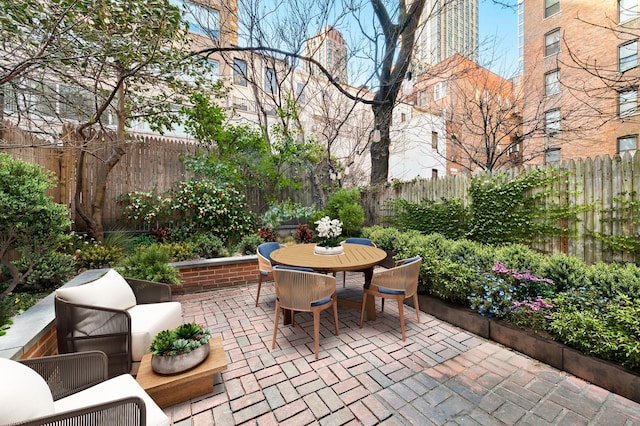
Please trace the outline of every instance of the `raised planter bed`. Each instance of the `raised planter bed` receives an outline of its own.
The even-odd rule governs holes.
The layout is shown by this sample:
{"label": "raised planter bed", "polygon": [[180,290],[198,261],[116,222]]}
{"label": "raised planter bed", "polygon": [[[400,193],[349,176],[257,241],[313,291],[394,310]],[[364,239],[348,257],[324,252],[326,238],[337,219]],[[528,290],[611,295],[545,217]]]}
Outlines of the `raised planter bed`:
{"label": "raised planter bed", "polygon": [[[640,403],[640,372],[625,368],[617,364],[584,354],[563,344],[519,328],[500,320],[483,317],[468,308],[450,304],[432,296],[424,295],[419,295],[420,310],[440,319],[478,335],[497,342],[533,358],[634,401]],[[413,305],[408,298],[406,304]]]}

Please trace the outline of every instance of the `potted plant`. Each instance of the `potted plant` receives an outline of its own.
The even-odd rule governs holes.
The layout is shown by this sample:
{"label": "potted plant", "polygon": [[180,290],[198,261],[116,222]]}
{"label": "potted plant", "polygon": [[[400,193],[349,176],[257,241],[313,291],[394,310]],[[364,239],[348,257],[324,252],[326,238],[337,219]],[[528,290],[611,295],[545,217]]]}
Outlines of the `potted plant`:
{"label": "potted plant", "polygon": [[330,219],[327,215],[314,223],[317,225],[316,230],[318,236],[314,250],[316,254],[334,255],[344,253],[343,247],[339,243],[338,237],[342,234],[342,222],[337,219]]}
{"label": "potted plant", "polygon": [[196,366],[206,359],[209,353],[209,341],[211,334],[209,330],[195,323],[187,323],[179,326],[173,330],[164,330],[157,334],[153,339],[150,345],[149,349],[152,354],[151,365],[153,371],[159,374],[176,374],[187,370]]}

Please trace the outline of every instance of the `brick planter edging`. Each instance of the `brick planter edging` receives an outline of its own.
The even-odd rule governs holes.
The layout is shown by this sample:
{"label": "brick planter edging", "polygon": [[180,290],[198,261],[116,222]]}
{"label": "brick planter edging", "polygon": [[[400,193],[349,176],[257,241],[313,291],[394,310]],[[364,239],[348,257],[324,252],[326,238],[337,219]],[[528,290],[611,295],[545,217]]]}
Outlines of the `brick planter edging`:
{"label": "brick planter edging", "polygon": [[256,255],[249,255],[247,256],[231,257],[175,262],[169,264],[178,268],[180,278],[183,284],[176,286],[172,286],[172,293],[178,295],[202,292],[232,286],[258,282],[258,264]]}
{"label": "brick planter edging", "polygon": [[[640,403],[640,372],[628,369],[609,361],[586,355],[563,344],[511,325],[503,321],[483,317],[468,308],[447,303],[438,298],[426,295],[419,295],[420,310],[442,320],[464,329],[485,338],[490,339],[540,361],[636,402]],[[407,304],[412,306],[411,299],[407,299]]]}

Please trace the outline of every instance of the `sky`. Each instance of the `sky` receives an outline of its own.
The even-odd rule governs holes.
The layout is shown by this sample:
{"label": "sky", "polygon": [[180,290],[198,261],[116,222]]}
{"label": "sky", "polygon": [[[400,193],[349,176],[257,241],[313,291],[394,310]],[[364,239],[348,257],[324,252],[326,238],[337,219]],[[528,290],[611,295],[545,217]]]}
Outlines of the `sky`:
{"label": "sky", "polygon": [[481,52],[479,61],[483,66],[486,63],[492,63],[487,67],[498,74],[508,78],[513,76],[517,62],[518,56],[518,41],[517,10],[514,8],[506,8],[495,4],[490,0],[480,0],[479,5],[479,34],[480,48]]}

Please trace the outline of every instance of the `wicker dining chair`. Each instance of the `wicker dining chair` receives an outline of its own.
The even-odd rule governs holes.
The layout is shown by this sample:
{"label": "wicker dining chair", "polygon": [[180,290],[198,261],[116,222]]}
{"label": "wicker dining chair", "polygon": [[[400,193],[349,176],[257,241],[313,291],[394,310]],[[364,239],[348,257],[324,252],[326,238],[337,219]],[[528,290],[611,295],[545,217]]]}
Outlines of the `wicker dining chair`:
{"label": "wicker dining chair", "polygon": [[256,308],[258,305],[259,298],[263,280],[273,279],[272,273],[273,267],[270,258],[272,252],[280,248],[280,244],[277,242],[268,242],[259,245],[257,249],[258,267],[259,271],[258,276],[258,285],[256,299]]}
{"label": "wicker dining chair", "polygon": [[338,336],[338,317],[336,291],[336,280],[334,276],[285,268],[280,268],[276,266],[273,271],[276,295],[276,301],[272,350],[275,346],[281,308],[292,310],[292,325],[294,312],[313,312],[314,328],[314,339],[315,359],[318,359],[319,345],[320,312],[333,306],[335,332]]}
{"label": "wicker dining chair", "polygon": [[[353,244],[357,244],[369,246],[376,247],[375,243],[369,239],[368,238],[356,237],[349,237],[344,240],[343,243]],[[344,271],[343,274],[343,288],[347,287],[346,286],[346,271]],[[365,272],[363,271],[352,271],[355,272]]]}
{"label": "wicker dining chair", "polygon": [[388,298],[397,300],[402,337],[402,341],[406,341],[403,302],[406,298],[413,297],[418,322],[420,321],[419,312],[419,304],[417,294],[417,288],[422,259],[418,256],[398,262],[398,266],[388,269],[378,270],[374,271],[370,287],[363,289],[361,317],[360,318],[360,328],[363,328],[363,323],[367,296],[382,297],[382,310],[384,310],[384,300]]}

